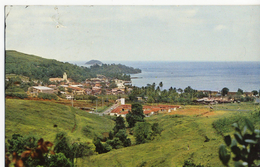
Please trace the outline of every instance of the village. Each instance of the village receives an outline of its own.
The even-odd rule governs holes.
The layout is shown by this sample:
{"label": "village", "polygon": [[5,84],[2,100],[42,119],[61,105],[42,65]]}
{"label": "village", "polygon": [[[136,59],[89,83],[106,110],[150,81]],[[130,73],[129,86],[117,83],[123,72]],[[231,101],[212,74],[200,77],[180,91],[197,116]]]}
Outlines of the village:
{"label": "village", "polygon": [[[103,75],[99,75],[95,78],[86,79],[85,82],[77,83],[72,80],[73,79],[68,78],[65,71],[62,78],[48,78],[51,84],[44,86],[33,86],[29,88],[27,93],[33,97],[37,97],[38,93],[56,94],[64,100],[68,100],[72,101],[77,99],[75,98],[79,96],[90,95],[94,96],[103,95],[113,95],[117,96],[117,100],[113,101],[112,105],[101,113],[113,116],[120,116],[125,117],[131,109],[131,104],[125,104],[125,98],[122,98],[119,96],[131,93],[132,89],[132,81],[125,81],[117,79],[110,79]],[[196,104],[200,104],[207,105],[212,108],[211,106],[216,104],[227,103],[241,103],[234,98],[238,92],[228,92],[226,96],[222,96],[220,91],[197,90],[198,92],[206,95],[202,98],[196,98],[192,101]],[[144,115],[147,117],[160,113],[170,113],[179,109],[181,109],[181,105],[175,105],[157,104],[155,105],[144,105],[143,108]],[[97,108],[81,107],[77,107],[92,113],[98,113],[93,111]],[[242,95],[245,97],[250,97],[254,96],[252,92],[246,92]],[[137,97],[137,101],[142,102],[147,101],[141,97]]]}
{"label": "village", "polygon": [[128,91],[131,91],[131,88],[127,89],[127,86],[131,85],[131,81],[126,81],[115,79],[111,80],[106,77],[103,75],[99,75],[98,74],[96,78],[86,79],[85,83],[77,83],[72,80],[73,79],[67,78],[67,75],[64,71],[63,78],[49,78],[49,82],[53,83],[46,86],[33,86],[28,89],[28,93],[31,95],[37,96],[38,93],[49,93],[47,94],[58,93],[65,95],[63,96],[68,100],[72,100],[73,96],[82,95],[101,95],[99,94],[112,95],[125,94],[127,90]]}

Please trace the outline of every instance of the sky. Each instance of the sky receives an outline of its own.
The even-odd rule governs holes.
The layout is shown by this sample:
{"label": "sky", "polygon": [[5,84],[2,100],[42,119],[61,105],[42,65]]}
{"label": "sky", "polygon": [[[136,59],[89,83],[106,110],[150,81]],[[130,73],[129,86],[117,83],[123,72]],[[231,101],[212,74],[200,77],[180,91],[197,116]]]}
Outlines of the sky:
{"label": "sky", "polygon": [[88,61],[93,59],[104,61],[217,61],[260,61],[260,5],[213,6],[167,5],[89,5],[82,6],[62,5],[14,5],[12,6],[8,5],[5,9],[6,20],[5,43],[6,50],[16,50],[25,53],[39,56],[50,59],[55,59],[61,61]]}

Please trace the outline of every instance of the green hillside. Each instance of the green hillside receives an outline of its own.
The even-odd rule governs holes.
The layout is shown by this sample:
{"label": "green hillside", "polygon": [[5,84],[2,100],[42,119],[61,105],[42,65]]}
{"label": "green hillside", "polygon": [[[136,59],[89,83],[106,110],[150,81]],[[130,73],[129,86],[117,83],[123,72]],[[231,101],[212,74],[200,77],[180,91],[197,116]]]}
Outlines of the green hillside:
{"label": "green hillside", "polygon": [[90,114],[84,111],[67,106],[50,102],[38,101],[23,100],[13,99],[6,99],[5,118],[5,133],[7,139],[11,137],[13,133],[18,133],[22,135],[26,135],[31,134],[39,136],[44,138],[47,140],[54,141],[55,135],[59,132],[66,132],[71,139],[76,139],[80,138],[81,141],[86,141],[91,142],[95,134],[100,135],[104,132],[108,132],[112,129],[114,125],[114,121],[111,120],[104,117],[101,117],[94,114]]}
{"label": "green hillside", "polygon": [[[231,127],[223,135],[232,134],[236,131],[230,125],[238,119],[241,120],[246,117],[253,121],[256,127],[259,128],[260,118],[259,111],[255,112],[220,111],[213,111],[212,115],[196,117],[194,116],[166,115],[158,115],[145,119],[150,123],[159,123],[163,129],[161,136],[156,137],[156,139],[148,143],[133,146],[117,150],[113,150],[105,154],[95,155],[81,159],[78,163],[79,166],[103,166],[104,163],[107,166],[148,166],[146,167],[155,166],[159,166],[163,167],[168,166],[183,166],[185,160],[189,160],[195,164],[200,164],[205,166],[218,167],[223,166],[219,159],[218,150],[220,145],[224,143],[223,138],[212,125],[213,122],[218,122],[221,120],[225,119],[226,124],[220,123],[223,126],[218,128],[219,132],[223,130],[220,128]],[[231,167],[234,161],[230,161]]]}
{"label": "green hillside", "polygon": [[[220,133],[224,135],[233,134],[235,130],[230,126],[235,122],[243,122],[244,118],[248,118],[254,123],[255,127],[259,129],[260,121],[260,115],[258,106],[253,106],[247,111],[242,112],[233,110],[226,111],[220,110],[215,110],[205,115],[191,115],[161,114],[146,118],[145,119],[149,124],[158,123],[163,130],[160,136],[156,137],[148,143],[135,145],[134,135],[128,135],[132,142],[132,146],[118,149],[114,149],[107,153],[91,155],[81,158],[77,158],[76,162],[78,166],[130,166],[128,167],[137,166],[183,166],[185,160],[189,160],[195,164],[201,164],[205,166],[218,167],[222,165],[218,155],[219,146],[224,143],[223,138]],[[115,124],[112,120],[82,111],[71,107],[49,102],[12,99],[6,99],[5,123],[6,133],[6,139],[10,139],[12,134],[17,133],[24,135],[33,134],[48,140],[53,141],[57,132],[66,132],[72,141],[80,139],[80,141],[92,142],[94,136],[112,130]],[[175,112],[194,112],[194,109],[198,109],[198,106],[185,106],[185,108]],[[235,107],[232,105],[223,105],[223,109]],[[242,109],[251,103],[239,104]],[[231,167],[234,161],[230,161]]]}
{"label": "green hillside", "polygon": [[33,55],[23,53],[12,50],[7,50],[5,56],[5,66],[6,64],[5,73],[8,74],[14,74],[21,75],[29,77],[33,79],[38,79],[47,82],[49,78],[62,77],[64,72],[66,72],[69,78],[70,78],[77,82],[85,81],[86,78],[96,77],[96,74],[101,74],[109,77],[121,79],[130,79],[130,75],[124,75],[127,74],[140,73],[141,70],[119,64],[119,65],[112,64],[112,65],[105,64],[92,66],[89,68],[81,66],[74,65],[67,62],[65,63],[52,59],[48,59]]}

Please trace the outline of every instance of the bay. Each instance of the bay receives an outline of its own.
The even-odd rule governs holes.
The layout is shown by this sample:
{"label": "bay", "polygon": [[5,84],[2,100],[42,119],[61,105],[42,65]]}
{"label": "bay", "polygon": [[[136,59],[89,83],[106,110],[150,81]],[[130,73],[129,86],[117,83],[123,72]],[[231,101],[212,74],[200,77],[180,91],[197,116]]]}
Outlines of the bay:
{"label": "bay", "polygon": [[[121,64],[141,69],[143,73],[135,74],[131,74],[131,77],[137,78],[132,80],[132,85],[140,87],[155,83],[158,86],[161,81],[163,84],[163,89],[168,89],[171,87],[181,88],[183,89],[190,85],[194,89],[199,90],[203,90],[220,91],[223,87],[227,87],[231,91],[236,92],[239,88],[246,92],[250,92],[253,90],[260,90],[260,62],[190,62],[152,61],[106,61],[105,63],[110,64],[114,63],[117,64]],[[70,62],[82,66],[86,62]]]}

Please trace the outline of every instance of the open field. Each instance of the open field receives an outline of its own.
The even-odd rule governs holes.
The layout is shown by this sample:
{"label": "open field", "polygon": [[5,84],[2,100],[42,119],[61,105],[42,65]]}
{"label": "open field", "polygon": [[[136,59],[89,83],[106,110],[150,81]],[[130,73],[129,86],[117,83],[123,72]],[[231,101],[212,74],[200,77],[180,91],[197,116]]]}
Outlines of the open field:
{"label": "open field", "polygon": [[[113,121],[104,117],[100,117],[94,114],[90,114],[85,111],[80,110],[69,106],[58,104],[48,101],[36,101],[26,100],[10,99],[6,99],[5,122],[5,132],[6,138],[10,138],[12,134],[17,133],[24,135],[32,134],[53,141],[55,137],[56,133],[63,131],[67,133],[72,139],[76,139],[80,138],[81,141],[92,141],[94,133],[98,135],[104,132],[108,132],[112,129],[114,125]],[[54,127],[55,124],[58,127]]]}
{"label": "open field", "polygon": [[[189,160],[197,164],[202,164],[206,166],[217,166],[215,167],[223,166],[218,156],[218,149],[220,145],[224,143],[222,136],[213,128],[212,123],[220,119],[228,118],[232,118],[235,116],[247,116],[249,112],[245,112],[213,110],[211,112],[207,107],[201,106],[185,106],[185,108],[169,113],[161,114],[147,118],[146,121],[152,124],[153,123],[158,122],[163,129],[161,136],[159,136],[154,140],[152,142],[133,146],[117,150],[113,150],[107,153],[84,158],[78,161],[79,166],[102,166],[104,163],[107,166],[182,166],[185,160]],[[248,104],[240,104],[241,108],[246,108]],[[231,127],[230,135],[234,132]],[[205,112],[208,114],[200,115]],[[233,164],[232,160],[229,164]],[[260,122],[260,118],[258,118],[259,123]],[[209,138],[209,141],[205,140]]]}

